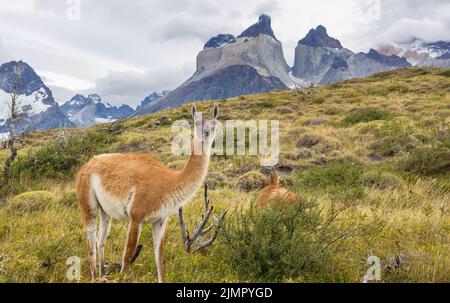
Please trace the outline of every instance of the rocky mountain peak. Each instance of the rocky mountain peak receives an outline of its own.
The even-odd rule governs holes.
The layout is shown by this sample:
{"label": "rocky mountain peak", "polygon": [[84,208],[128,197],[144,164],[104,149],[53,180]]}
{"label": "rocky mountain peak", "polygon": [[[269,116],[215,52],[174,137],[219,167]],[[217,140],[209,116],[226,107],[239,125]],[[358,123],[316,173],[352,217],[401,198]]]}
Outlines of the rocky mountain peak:
{"label": "rocky mountain peak", "polygon": [[213,37],[208,40],[204,46],[204,49],[213,48],[217,48],[227,43],[232,43],[236,41],[234,35],[230,34],[218,34],[218,35]]}
{"label": "rocky mountain peak", "polygon": [[9,116],[7,103],[10,98],[9,94],[14,92],[20,104],[21,116],[20,127],[16,131],[21,132],[25,130],[40,130],[62,126],[75,127],[61,111],[54,99],[52,93],[32,67],[23,61],[12,61],[0,65],[0,132],[6,132],[8,125],[6,122]]}
{"label": "rocky mountain peak", "polygon": [[86,99],[83,95],[79,94],[74,95],[71,99],[71,101],[74,100],[72,101],[77,101]]}
{"label": "rocky mountain peak", "polygon": [[258,22],[252,25],[244,31],[238,36],[238,38],[247,37],[256,37],[259,35],[263,34],[268,35],[272,37],[276,40],[277,40],[271,27],[271,17],[268,15],[264,14],[259,17],[259,18]]}
{"label": "rocky mountain peak", "polygon": [[102,101],[101,97],[97,94],[90,94],[86,97],[80,94],[77,94],[59,108],[76,126],[83,127],[99,123],[111,122],[117,119],[125,118],[133,113],[133,109],[129,106],[125,104],[121,105],[120,107],[114,106],[106,102]]}
{"label": "rocky mountain peak", "polygon": [[388,56],[381,54],[377,51],[374,49],[369,49],[371,50],[367,53],[366,57],[378,62],[389,66],[398,67],[408,67],[412,65],[403,57],[400,57],[396,55],[392,55]]}
{"label": "rocky mountain peak", "polygon": [[138,109],[147,105],[154,101],[155,101],[169,94],[171,92],[169,91],[165,90],[161,92],[154,92],[152,93],[148,96],[143,99],[145,100],[142,100],[140,106],[139,104]]}
{"label": "rocky mountain peak", "polygon": [[[26,63],[20,60],[21,61],[13,61],[5,63],[0,66],[0,89],[8,93],[12,93],[14,91],[20,95],[24,95],[28,96],[37,91],[41,89],[45,93],[45,97],[42,101],[46,104],[55,104],[51,91],[47,88],[41,79],[36,73],[33,68]],[[17,81],[17,77],[19,77],[19,81]]]}
{"label": "rocky mountain peak", "polygon": [[305,37],[299,41],[299,44],[301,44],[314,47],[325,47],[337,49],[341,49],[343,48],[339,40],[336,39],[329,36],[325,27],[321,25],[320,25],[315,29],[311,29]]}
{"label": "rocky mountain peak", "polygon": [[102,101],[100,96],[97,94],[89,94],[87,98],[91,100],[95,103],[101,102]]}

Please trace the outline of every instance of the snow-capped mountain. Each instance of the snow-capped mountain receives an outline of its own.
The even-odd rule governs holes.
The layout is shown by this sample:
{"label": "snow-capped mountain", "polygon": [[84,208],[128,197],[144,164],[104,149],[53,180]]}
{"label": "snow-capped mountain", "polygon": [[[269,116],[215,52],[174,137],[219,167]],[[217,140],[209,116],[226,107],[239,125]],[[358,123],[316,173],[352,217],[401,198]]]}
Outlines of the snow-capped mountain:
{"label": "snow-capped mountain", "polygon": [[124,105],[117,107],[113,106],[106,102],[103,102],[100,96],[96,94],[91,94],[86,97],[80,94],[77,94],[61,106],[61,110],[69,119],[71,121],[79,127],[84,127],[99,123],[105,123],[115,121],[115,120],[125,118],[132,114],[134,111],[130,106]]}
{"label": "snow-capped mountain", "polygon": [[429,66],[441,68],[450,68],[450,41],[445,41],[427,42],[418,38],[412,38],[411,40],[405,43],[397,43],[385,44],[378,47],[379,52],[385,55],[395,55],[405,57],[410,64],[416,66]]}
{"label": "snow-capped mountain", "polygon": [[8,129],[10,113],[11,93],[17,94],[17,101],[22,117],[16,131],[21,132],[28,130],[42,130],[50,128],[63,127],[76,127],[61,111],[54,99],[51,90],[44,84],[42,80],[28,64],[22,61],[11,61],[0,66],[0,129],[2,133],[6,133]]}

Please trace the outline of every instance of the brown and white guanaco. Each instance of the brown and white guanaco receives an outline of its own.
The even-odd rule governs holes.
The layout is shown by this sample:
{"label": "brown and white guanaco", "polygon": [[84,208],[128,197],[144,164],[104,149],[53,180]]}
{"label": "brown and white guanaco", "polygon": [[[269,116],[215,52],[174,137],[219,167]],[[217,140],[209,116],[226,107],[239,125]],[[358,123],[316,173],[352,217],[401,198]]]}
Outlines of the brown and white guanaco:
{"label": "brown and white guanaco", "polygon": [[278,200],[284,203],[297,203],[297,196],[295,193],[291,192],[286,189],[279,186],[279,180],[280,178],[276,168],[272,168],[270,176],[270,180],[268,185],[261,190],[256,200],[256,207],[262,207],[268,204],[273,203]]}
{"label": "brown and white guanaco", "polygon": [[[203,119],[196,111],[194,104],[192,110],[195,128],[192,151],[186,166],[180,171],[173,170],[148,155],[131,153],[125,154],[120,153],[95,156],[78,171],[76,178],[76,189],[84,227],[87,234],[91,276],[94,281],[97,275],[97,259],[98,255],[100,277],[104,277],[105,271],[104,251],[107,237],[111,227],[111,220],[129,221],[128,236],[122,259],[121,273],[128,269],[132,261],[143,224],[148,223],[152,224],[153,245],[159,283],[164,281],[163,260],[163,241],[168,216],[177,212],[180,208],[191,200],[201,186],[207,174],[210,159],[211,147],[214,140],[218,114],[218,106],[214,105],[213,116],[211,120]],[[99,234],[97,239],[96,217],[100,214]],[[202,146],[200,153],[194,151],[194,146]]]}

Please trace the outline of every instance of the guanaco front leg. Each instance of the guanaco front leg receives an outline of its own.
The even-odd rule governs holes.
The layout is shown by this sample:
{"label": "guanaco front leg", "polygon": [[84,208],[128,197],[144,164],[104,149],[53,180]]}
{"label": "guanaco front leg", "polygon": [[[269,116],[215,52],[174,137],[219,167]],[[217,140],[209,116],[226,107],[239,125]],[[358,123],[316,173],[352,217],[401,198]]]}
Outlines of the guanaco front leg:
{"label": "guanaco front leg", "polygon": [[153,223],[152,236],[153,234],[153,244],[156,264],[157,268],[158,276],[158,282],[163,284],[164,280],[163,259],[163,246],[165,233],[167,222],[167,216],[166,218],[162,218],[157,221]]}
{"label": "guanaco front leg", "polygon": [[137,243],[138,242],[141,230],[141,224],[138,222],[133,220],[129,222],[128,232],[127,243],[125,248],[122,263],[121,273],[127,270],[131,264],[136,249]]}

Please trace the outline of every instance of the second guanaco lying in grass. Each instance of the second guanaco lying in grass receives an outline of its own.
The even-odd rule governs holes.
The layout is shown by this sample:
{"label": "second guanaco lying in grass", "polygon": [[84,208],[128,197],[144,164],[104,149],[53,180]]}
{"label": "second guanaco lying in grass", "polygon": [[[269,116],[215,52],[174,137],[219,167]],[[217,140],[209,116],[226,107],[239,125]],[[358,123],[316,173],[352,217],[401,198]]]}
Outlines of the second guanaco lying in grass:
{"label": "second guanaco lying in grass", "polygon": [[269,184],[261,190],[256,200],[256,207],[262,207],[270,203],[274,203],[278,200],[284,203],[297,203],[297,195],[294,193],[284,188],[279,186],[279,178],[280,180],[279,172],[283,173],[289,170],[292,172],[292,169],[282,167],[284,168],[273,168],[271,172]]}

